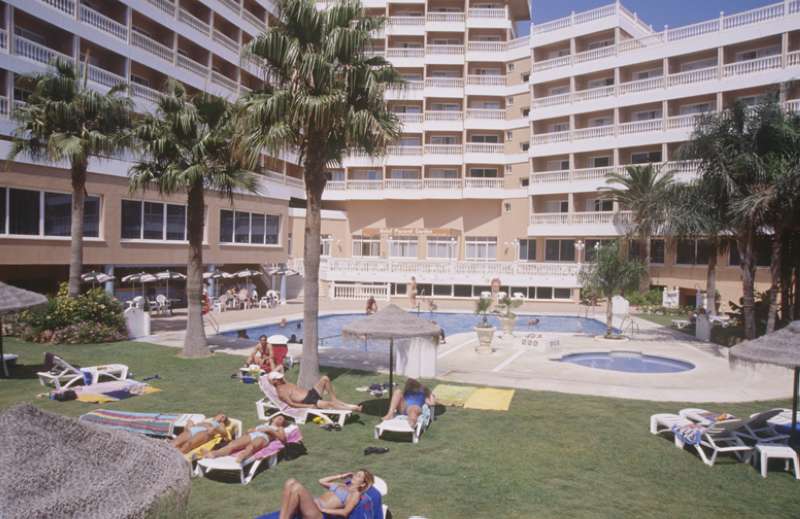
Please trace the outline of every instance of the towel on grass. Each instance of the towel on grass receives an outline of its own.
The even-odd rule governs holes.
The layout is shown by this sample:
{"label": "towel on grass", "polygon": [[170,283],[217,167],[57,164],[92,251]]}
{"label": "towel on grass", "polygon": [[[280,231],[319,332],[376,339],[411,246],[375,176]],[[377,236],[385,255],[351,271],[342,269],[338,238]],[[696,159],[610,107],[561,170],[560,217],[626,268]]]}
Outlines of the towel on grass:
{"label": "towel on grass", "polygon": [[[348,519],[383,519],[382,501],[382,497],[376,488],[370,487],[367,491],[363,493],[359,502],[348,516]],[[259,516],[255,519],[279,519],[280,512],[272,512],[274,513]],[[323,517],[327,519],[333,517],[325,513]],[[302,519],[299,514],[292,519]]]}
{"label": "towel on grass", "polygon": [[508,411],[511,401],[516,390],[488,388],[480,388],[473,392],[464,404],[465,409],[493,410],[500,411]]}
{"label": "towel on grass", "polygon": [[118,380],[106,382],[102,382],[88,386],[81,386],[74,388],[78,401],[89,403],[106,403],[126,399],[134,396],[158,392],[161,390],[134,380],[129,379],[127,380]]}
{"label": "towel on grass", "polygon": [[447,406],[463,407],[465,403],[469,398],[478,388],[471,386],[457,386],[444,384],[440,384],[433,390],[437,403]]}
{"label": "towel on grass", "polygon": [[104,427],[157,437],[171,437],[175,422],[181,418],[182,414],[142,413],[100,409],[85,414],[80,417],[79,421],[97,424]]}

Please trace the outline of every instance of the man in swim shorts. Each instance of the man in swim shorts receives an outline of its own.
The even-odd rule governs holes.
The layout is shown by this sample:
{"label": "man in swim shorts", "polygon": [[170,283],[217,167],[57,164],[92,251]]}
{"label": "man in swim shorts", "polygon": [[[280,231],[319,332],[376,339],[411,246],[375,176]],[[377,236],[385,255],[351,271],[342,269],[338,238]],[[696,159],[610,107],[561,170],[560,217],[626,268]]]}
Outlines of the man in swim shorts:
{"label": "man in swim shorts", "polygon": [[[272,371],[268,376],[270,383],[276,388],[278,395],[283,402],[293,407],[300,408],[311,408],[326,409],[347,410],[361,412],[362,408],[360,405],[348,404],[337,399],[330,379],[326,376],[322,376],[318,382],[311,389],[307,390],[301,388],[294,384],[287,382],[282,372]],[[323,399],[323,395],[328,395],[329,399]]]}

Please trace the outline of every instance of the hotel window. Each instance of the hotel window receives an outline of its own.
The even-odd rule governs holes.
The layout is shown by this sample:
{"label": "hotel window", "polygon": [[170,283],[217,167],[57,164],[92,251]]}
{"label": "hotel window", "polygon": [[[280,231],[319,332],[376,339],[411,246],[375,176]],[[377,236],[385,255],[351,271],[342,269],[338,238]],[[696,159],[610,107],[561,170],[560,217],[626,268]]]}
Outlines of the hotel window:
{"label": "hotel window", "polygon": [[266,245],[275,245],[279,244],[280,216],[267,214],[225,210],[220,210],[220,232],[219,239],[220,243],[228,243]]}
{"label": "hotel window", "polygon": [[545,240],[545,261],[558,262],[571,262],[575,261],[575,253],[574,240]]}
{"label": "hotel window", "polygon": [[682,239],[677,241],[676,254],[676,264],[681,265],[707,265],[709,257],[709,249],[707,240]]}
{"label": "hotel window", "polygon": [[601,199],[593,199],[587,200],[586,205],[586,212],[606,212],[613,211],[613,200],[600,198]]}
{"label": "hotel window", "polygon": [[432,169],[428,172],[427,178],[454,179],[459,178],[459,170],[455,169],[446,169],[436,168]]}
{"label": "hotel window", "polygon": [[459,144],[457,136],[441,135],[434,135],[430,137],[429,144],[434,145],[454,145]]}
{"label": "hotel window", "polygon": [[650,110],[644,110],[633,112],[632,117],[632,121],[640,121],[660,119],[662,118],[662,111],[659,109],[654,109]]}
{"label": "hotel window", "polygon": [[559,123],[553,123],[549,125],[547,129],[547,133],[553,133],[569,131],[569,122],[561,122]]}
{"label": "hotel window", "polygon": [[417,258],[417,250],[418,242],[417,237],[405,238],[391,238],[389,241],[390,249],[389,247],[391,257],[400,258]]}
{"label": "hotel window", "polygon": [[587,81],[587,89],[591,89],[603,87],[610,86],[614,84],[614,78],[612,77],[603,78],[595,79]]}
{"label": "hotel window", "polygon": [[632,75],[634,81],[647,79],[651,78],[660,77],[663,75],[661,68],[655,68],[651,69],[634,72]]}
{"label": "hotel window", "polygon": [[472,178],[498,178],[498,170],[495,168],[469,168],[469,176]]}
{"label": "hotel window", "polygon": [[585,262],[591,262],[595,261],[598,247],[606,246],[612,243],[612,240],[585,239],[584,258]]}
{"label": "hotel window", "polygon": [[370,238],[357,235],[353,237],[353,257],[380,257],[380,238]]}
{"label": "hotel window", "polygon": [[665,261],[665,240],[661,239],[652,239],[651,241],[650,264],[664,265]]}
{"label": "hotel window", "polygon": [[519,239],[519,261],[527,261],[531,262],[536,260],[536,239]]}
{"label": "hotel window", "polygon": [[465,237],[465,259],[474,261],[478,260],[487,261],[496,259],[497,237]]}
{"label": "hotel window", "polygon": [[331,256],[331,248],[333,240],[332,235],[321,235],[321,250],[320,255],[323,257],[327,257]]}
{"label": "hotel window", "polygon": [[693,71],[716,66],[717,62],[716,58],[712,57],[692,61],[681,64],[680,68],[681,72]]}
{"label": "hotel window", "polygon": [[500,138],[496,135],[472,135],[470,138],[470,142],[475,143],[498,143]]}
{"label": "hotel window", "polygon": [[546,167],[546,171],[565,171],[570,169],[570,161],[567,159],[563,159],[561,160],[555,160],[547,161]]}
{"label": "hotel window", "polygon": [[599,117],[594,117],[589,119],[587,126],[591,128],[598,127],[608,126],[613,124],[613,118],[609,116],[603,116]]}
{"label": "hotel window", "polygon": [[781,49],[780,45],[773,45],[775,46],[766,47],[744,51],[737,52],[735,56],[735,61],[738,62],[751,60],[771,56],[781,54]]}
{"label": "hotel window", "polygon": [[683,105],[679,106],[679,115],[686,115],[706,113],[713,111],[713,107],[711,102],[705,102],[703,103],[695,103]]}
{"label": "hotel window", "polygon": [[587,45],[587,50],[592,50],[606,47],[610,46],[614,44],[614,39],[606,39],[602,40],[591,42]]}
{"label": "hotel window", "polygon": [[570,92],[570,85],[563,85],[561,86],[549,87],[547,96],[552,96],[566,94]]}
{"label": "hotel window", "polygon": [[605,156],[598,156],[596,157],[590,157],[590,163],[592,168],[603,168],[611,166],[611,157]]}
{"label": "hotel window", "polygon": [[656,163],[661,162],[662,156],[660,151],[655,151],[651,152],[637,152],[631,154],[631,164],[643,164]]}
{"label": "hotel window", "polygon": [[[46,192],[9,188],[0,188],[0,234],[5,234],[31,236],[71,236],[71,206],[72,198],[71,194]],[[95,196],[86,196],[84,204],[84,237],[93,238],[99,237],[100,199]]]}
{"label": "hotel window", "polygon": [[121,213],[121,239],[138,239],[176,241],[186,241],[186,206],[182,205],[126,200],[122,200]]}
{"label": "hotel window", "polygon": [[544,213],[565,213],[569,212],[569,204],[568,200],[548,200],[543,205]]}
{"label": "hotel window", "polygon": [[331,181],[344,182],[345,180],[345,172],[340,170],[341,171],[326,171],[325,174],[327,181]]}
{"label": "hotel window", "polygon": [[446,259],[451,260],[456,258],[456,240],[450,237],[427,237],[427,259]]}

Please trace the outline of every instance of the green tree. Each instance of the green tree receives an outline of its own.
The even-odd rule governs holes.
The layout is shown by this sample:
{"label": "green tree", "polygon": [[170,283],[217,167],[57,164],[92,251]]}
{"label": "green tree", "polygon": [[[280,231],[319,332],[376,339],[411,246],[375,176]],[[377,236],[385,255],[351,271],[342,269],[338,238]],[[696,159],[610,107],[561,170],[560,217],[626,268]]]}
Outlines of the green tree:
{"label": "green tree", "polygon": [[129,148],[131,117],[133,105],[129,97],[121,95],[126,89],[126,85],[119,85],[104,93],[87,88],[87,76],[81,78],[73,62],[55,61],[52,70],[40,75],[22,77],[19,82],[31,92],[25,103],[13,109],[13,118],[18,123],[7,160],[13,160],[22,154],[36,161],[65,162],[69,163],[72,190],[71,213],[71,236],[68,293],[72,298],[80,293],[83,262],[84,211],[88,162],[93,157],[114,155]]}
{"label": "green tree", "polygon": [[326,183],[325,168],[340,163],[347,153],[356,151],[378,156],[399,136],[400,126],[396,117],[388,110],[383,97],[385,86],[399,82],[399,75],[383,58],[366,56],[371,43],[371,32],[380,29],[383,23],[382,17],[366,16],[358,0],[342,0],[321,11],[317,10],[314,0],[282,0],[277,21],[248,45],[245,54],[263,68],[266,87],[245,97],[241,122],[242,136],[240,149],[254,155],[265,149],[273,153],[289,150],[298,152],[304,171],[306,206],[304,238],[304,327],[303,359],[298,384],[309,388],[318,380],[318,313],[321,197]]}
{"label": "green tree", "polygon": [[202,316],[202,287],[205,190],[221,192],[231,200],[235,190],[255,191],[255,178],[233,152],[234,109],[226,100],[203,93],[190,96],[179,83],[170,81],[166,86],[166,92],[158,101],[156,114],[143,117],[135,128],[135,136],[141,144],[144,158],[130,169],[130,187],[133,192],[153,187],[163,194],[185,192],[187,196],[187,228],[188,240],[187,289],[188,317],[183,353],[186,357],[201,357],[209,354]]}
{"label": "green tree", "polygon": [[611,337],[613,328],[613,315],[612,298],[616,295],[622,295],[625,291],[636,288],[646,269],[645,265],[637,260],[629,259],[621,253],[619,239],[613,242],[598,247],[593,261],[582,265],[578,278],[585,292],[598,296],[606,298],[606,337]]}
{"label": "green tree", "polygon": [[[649,266],[651,257],[651,237],[660,232],[666,220],[666,213],[668,194],[673,184],[674,173],[667,171],[662,171],[661,167],[650,165],[632,166],[627,166],[624,173],[613,173],[608,176],[606,183],[611,187],[603,188],[605,196],[613,200],[620,206],[633,212],[633,224],[627,233],[632,237],[640,240],[644,247],[644,265]],[[647,292],[650,283],[649,274],[646,269],[641,279],[639,289]]]}

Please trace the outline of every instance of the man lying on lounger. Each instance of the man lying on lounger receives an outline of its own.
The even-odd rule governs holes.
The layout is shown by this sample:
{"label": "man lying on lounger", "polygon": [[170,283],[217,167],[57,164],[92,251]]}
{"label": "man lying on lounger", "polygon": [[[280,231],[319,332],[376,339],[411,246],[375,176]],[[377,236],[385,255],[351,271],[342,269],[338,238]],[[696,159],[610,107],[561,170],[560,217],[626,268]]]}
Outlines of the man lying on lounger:
{"label": "man lying on lounger", "polygon": [[[333,409],[337,410],[362,411],[362,406],[345,403],[337,399],[330,379],[326,376],[322,376],[315,386],[309,390],[303,389],[294,384],[288,383],[281,372],[274,371],[269,373],[268,378],[275,388],[281,400],[292,407],[301,408]],[[324,401],[322,397],[329,394],[329,399]]]}

